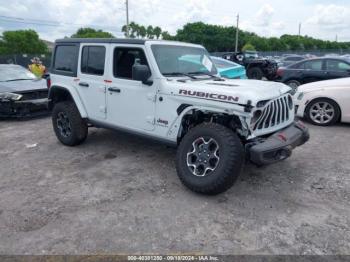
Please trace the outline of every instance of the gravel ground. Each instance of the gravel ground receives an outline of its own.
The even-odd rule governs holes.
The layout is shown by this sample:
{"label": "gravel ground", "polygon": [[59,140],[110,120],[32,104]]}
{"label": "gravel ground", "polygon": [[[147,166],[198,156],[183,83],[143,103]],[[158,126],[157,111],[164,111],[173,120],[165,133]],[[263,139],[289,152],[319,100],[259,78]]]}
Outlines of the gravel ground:
{"label": "gravel ground", "polygon": [[213,197],[204,196],[193,193],[182,186],[176,175],[174,164],[175,150],[137,137],[101,129],[90,128],[88,140],[82,145],[74,148],[62,146],[56,139],[52,131],[50,118],[27,121],[0,121],[0,254],[86,254],[171,253],[178,252],[210,254],[350,254],[350,139],[349,124],[326,128],[310,126],[311,141],[294,151],[293,156],[284,162],[261,168],[247,165],[236,185],[226,193]]}

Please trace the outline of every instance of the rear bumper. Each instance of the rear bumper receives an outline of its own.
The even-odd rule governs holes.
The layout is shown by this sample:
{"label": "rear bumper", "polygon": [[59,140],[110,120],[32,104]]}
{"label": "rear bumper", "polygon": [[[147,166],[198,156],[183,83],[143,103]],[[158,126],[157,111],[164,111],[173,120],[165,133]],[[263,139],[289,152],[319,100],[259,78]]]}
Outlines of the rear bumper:
{"label": "rear bumper", "polygon": [[248,152],[250,161],[258,165],[265,165],[274,163],[285,159],[292,155],[292,151],[294,148],[303,144],[309,140],[309,132],[307,128],[300,122],[294,122],[293,124],[286,128],[275,133],[261,142],[249,147]]}
{"label": "rear bumper", "polygon": [[0,102],[0,117],[3,118],[11,118],[30,117],[48,114],[48,101],[47,97],[42,99],[24,100],[25,101],[18,100],[20,101],[14,101]]}

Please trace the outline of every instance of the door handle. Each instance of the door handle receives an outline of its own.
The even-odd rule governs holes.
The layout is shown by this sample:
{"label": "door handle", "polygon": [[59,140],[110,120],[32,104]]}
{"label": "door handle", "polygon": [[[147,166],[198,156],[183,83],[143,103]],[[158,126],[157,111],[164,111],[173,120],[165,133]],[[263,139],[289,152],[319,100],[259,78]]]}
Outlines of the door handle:
{"label": "door handle", "polygon": [[120,93],[121,91],[119,88],[115,87],[110,87],[109,86],[108,91],[113,92],[115,92]]}
{"label": "door handle", "polygon": [[79,86],[85,87],[89,87],[89,84],[85,82],[79,82]]}

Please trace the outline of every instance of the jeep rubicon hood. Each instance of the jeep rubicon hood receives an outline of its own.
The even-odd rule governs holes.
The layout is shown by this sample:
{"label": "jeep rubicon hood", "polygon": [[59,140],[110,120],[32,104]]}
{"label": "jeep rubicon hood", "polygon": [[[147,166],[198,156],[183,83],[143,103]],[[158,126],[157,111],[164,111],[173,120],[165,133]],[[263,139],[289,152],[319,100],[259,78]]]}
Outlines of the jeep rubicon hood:
{"label": "jeep rubicon hood", "polygon": [[179,90],[178,95],[190,96],[212,100],[222,101],[240,104],[247,104],[250,99],[253,106],[260,101],[272,99],[276,98],[286,93],[291,90],[289,87],[281,83],[264,81],[254,80],[229,80],[225,79],[225,81],[206,80],[198,81],[172,82]]}

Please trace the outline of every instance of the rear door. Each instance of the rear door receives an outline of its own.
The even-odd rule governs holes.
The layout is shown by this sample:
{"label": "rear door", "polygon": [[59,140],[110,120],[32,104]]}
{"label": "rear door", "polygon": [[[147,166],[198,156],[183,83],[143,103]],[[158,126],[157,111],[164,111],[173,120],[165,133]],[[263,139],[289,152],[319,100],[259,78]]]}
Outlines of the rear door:
{"label": "rear door", "polygon": [[307,61],[304,64],[304,69],[302,72],[302,76],[303,83],[308,83],[318,81],[325,80],[326,78],[324,67],[324,60],[320,59],[315,59]]}
{"label": "rear door", "polygon": [[107,72],[106,73],[107,64],[106,55],[108,50],[109,44],[82,44],[80,48],[80,56],[78,68],[77,88],[80,96],[87,111],[88,117],[95,120],[104,119],[106,118],[106,85],[105,81]]}
{"label": "rear door", "polygon": [[327,79],[333,79],[337,78],[350,77],[350,64],[349,64],[344,61],[336,59],[327,59],[326,62],[326,70],[325,72]]}

